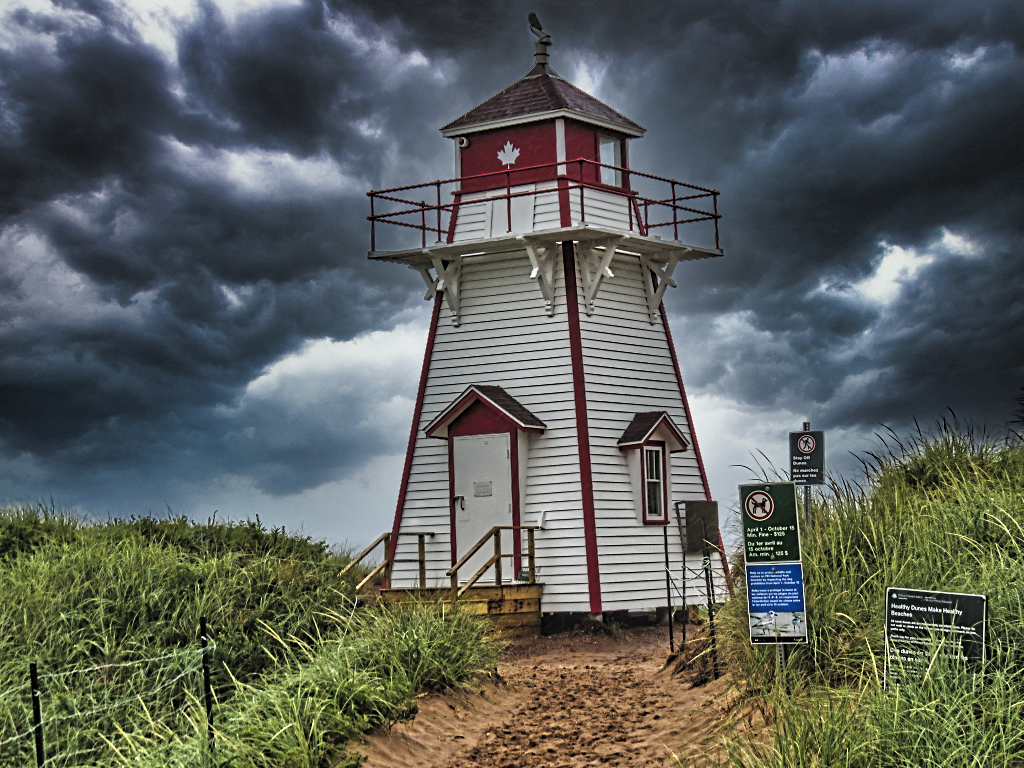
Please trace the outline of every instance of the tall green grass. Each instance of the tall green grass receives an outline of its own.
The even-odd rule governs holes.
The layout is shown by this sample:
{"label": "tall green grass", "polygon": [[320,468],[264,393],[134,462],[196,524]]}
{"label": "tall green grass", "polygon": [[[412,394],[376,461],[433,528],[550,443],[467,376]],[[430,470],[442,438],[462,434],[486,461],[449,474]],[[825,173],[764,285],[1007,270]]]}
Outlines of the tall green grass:
{"label": "tall green grass", "polygon": [[338,578],[349,556],[328,551],[323,543],[264,529],[260,523],[223,524],[144,518],[87,525],[50,507],[36,506],[0,510],[0,766],[34,766],[31,739],[17,737],[31,727],[27,677],[29,662],[36,662],[43,676],[43,716],[49,765],[203,765],[209,761],[198,646],[199,618],[206,617],[216,646],[212,654],[216,762],[238,766],[325,766],[342,754],[345,741],[363,730],[408,716],[418,690],[453,685],[493,666],[497,651],[475,619],[431,605],[355,610],[351,578]]}
{"label": "tall green grass", "polygon": [[[772,722],[770,743],[733,743],[730,763],[745,766],[1024,766],[1024,449],[1018,439],[994,440],[944,420],[931,433],[920,430],[905,440],[889,434],[881,449],[864,457],[867,473],[865,485],[835,484],[829,498],[812,505],[813,524],[803,535],[805,576],[811,643],[794,651],[787,670],[788,694],[775,681],[775,649],[749,645],[744,594],[740,594],[722,613],[726,651],[745,682],[749,696],[763,700]],[[915,677],[895,690],[882,690],[884,589],[888,586],[986,594],[989,598],[991,653],[984,676],[936,662],[928,675]]]}

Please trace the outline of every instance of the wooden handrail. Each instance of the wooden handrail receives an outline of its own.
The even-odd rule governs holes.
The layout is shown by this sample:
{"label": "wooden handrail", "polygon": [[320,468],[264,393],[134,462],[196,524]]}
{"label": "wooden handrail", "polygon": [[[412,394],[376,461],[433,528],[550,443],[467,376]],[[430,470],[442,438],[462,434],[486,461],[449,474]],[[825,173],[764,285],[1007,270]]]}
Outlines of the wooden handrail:
{"label": "wooden handrail", "polygon": [[[534,526],[493,526],[447,573],[451,580],[452,602],[456,601],[461,597],[493,566],[495,570],[495,585],[500,587],[502,583],[502,571],[501,564],[502,558],[522,558],[522,553],[501,553],[501,534],[503,530],[528,532],[528,583],[534,584],[536,575],[534,532],[539,529]],[[494,538],[494,553],[480,569],[460,588],[458,584],[458,571],[490,538]]]}
{"label": "wooden handrail", "polygon": [[392,536],[402,535],[402,533],[397,534],[387,531],[380,536],[357,556],[352,559],[339,573],[339,577],[344,576],[351,569],[368,555],[379,545],[384,541],[385,549],[383,561],[355,586],[356,593],[375,576],[383,570],[388,584],[391,582],[391,570],[394,563],[399,562],[417,562],[419,566],[419,573],[420,589],[426,588],[426,568],[425,537],[434,536],[434,532],[411,531],[404,534],[418,536],[418,557],[414,559],[406,558],[398,559],[393,557],[391,550],[390,543]]}

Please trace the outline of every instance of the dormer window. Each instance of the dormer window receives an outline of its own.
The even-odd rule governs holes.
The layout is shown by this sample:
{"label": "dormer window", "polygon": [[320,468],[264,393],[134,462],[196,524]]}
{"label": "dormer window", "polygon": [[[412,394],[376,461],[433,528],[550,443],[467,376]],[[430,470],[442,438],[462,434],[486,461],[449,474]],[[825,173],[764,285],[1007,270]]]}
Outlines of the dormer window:
{"label": "dormer window", "polygon": [[618,446],[625,456],[634,496],[637,521],[646,525],[668,525],[671,493],[671,471],[670,454],[687,450],[687,441],[682,432],[665,411],[636,413],[618,442]]}
{"label": "dormer window", "polygon": [[[600,183],[612,186],[622,186],[622,173],[618,169],[621,165],[621,142],[619,138],[606,134],[599,134],[599,159],[602,164],[600,175]],[[608,168],[607,165],[616,166],[616,168]]]}

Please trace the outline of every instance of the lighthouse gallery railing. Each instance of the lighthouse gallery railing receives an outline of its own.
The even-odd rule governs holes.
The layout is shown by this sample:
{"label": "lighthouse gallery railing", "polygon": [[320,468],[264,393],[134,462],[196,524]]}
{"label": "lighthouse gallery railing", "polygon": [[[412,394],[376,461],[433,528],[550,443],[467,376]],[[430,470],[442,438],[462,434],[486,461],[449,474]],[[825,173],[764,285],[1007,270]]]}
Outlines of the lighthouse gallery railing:
{"label": "lighthouse gallery railing", "polygon": [[[679,226],[705,221],[714,222],[715,247],[719,249],[718,208],[718,191],[626,168],[584,159],[577,159],[422,183],[368,192],[370,200],[371,251],[376,251],[376,223],[385,223],[421,231],[421,246],[426,247],[430,234],[433,242],[446,242],[452,229],[451,223],[460,205],[476,204],[500,200],[506,202],[508,231],[512,231],[512,198],[538,194],[538,191],[513,192],[512,187],[525,182],[516,179],[535,177],[537,171],[553,168],[578,170],[578,178],[563,173],[551,180],[558,180],[557,191],[579,195],[580,221],[586,222],[585,190],[590,189],[619,196],[627,201],[629,229],[633,229],[634,220],[641,235],[646,236],[652,228],[672,227],[673,239],[679,240]],[[469,182],[485,183],[500,179],[505,180],[505,189],[482,189],[490,195],[459,202],[464,193],[461,187]],[[647,197],[629,188],[631,178],[639,178],[668,185],[666,197]],[[599,177],[602,169],[608,169],[621,176],[623,187],[584,180],[587,168],[595,169],[595,176]],[[711,211],[694,207],[695,201],[710,198]],[[429,191],[435,202],[411,199],[424,191]],[[381,211],[381,203],[404,207]],[[450,203],[443,199],[446,194],[454,198]],[[653,210],[655,221],[651,221]]]}

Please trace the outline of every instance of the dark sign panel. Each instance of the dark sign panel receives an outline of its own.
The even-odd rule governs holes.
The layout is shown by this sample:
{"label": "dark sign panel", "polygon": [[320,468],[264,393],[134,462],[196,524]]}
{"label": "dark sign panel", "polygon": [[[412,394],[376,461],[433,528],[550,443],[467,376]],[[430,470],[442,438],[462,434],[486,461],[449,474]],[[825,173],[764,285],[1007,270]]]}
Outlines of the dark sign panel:
{"label": "dark sign panel", "polygon": [[705,537],[708,543],[709,551],[716,551],[719,547],[719,532],[718,501],[684,501],[686,528],[686,549],[689,554],[702,554]]}
{"label": "dark sign panel", "polygon": [[987,596],[970,594],[939,592],[889,587],[886,593],[885,624],[886,653],[885,658],[886,684],[898,684],[900,676],[927,666],[936,640],[941,641],[941,647],[949,659],[978,669],[984,661],[986,652]]}
{"label": "dark sign panel", "polygon": [[750,639],[752,643],[801,643],[807,641],[807,628],[803,572],[801,563],[748,565],[746,569]]}
{"label": "dark sign panel", "polygon": [[739,486],[745,550],[745,563],[762,563],[796,562],[801,560],[799,531],[797,521],[796,489],[794,483],[770,483],[764,484]]}
{"label": "dark sign panel", "polygon": [[824,431],[819,431],[790,432],[790,454],[791,464],[790,475],[793,482],[798,485],[819,485],[824,484]]}

